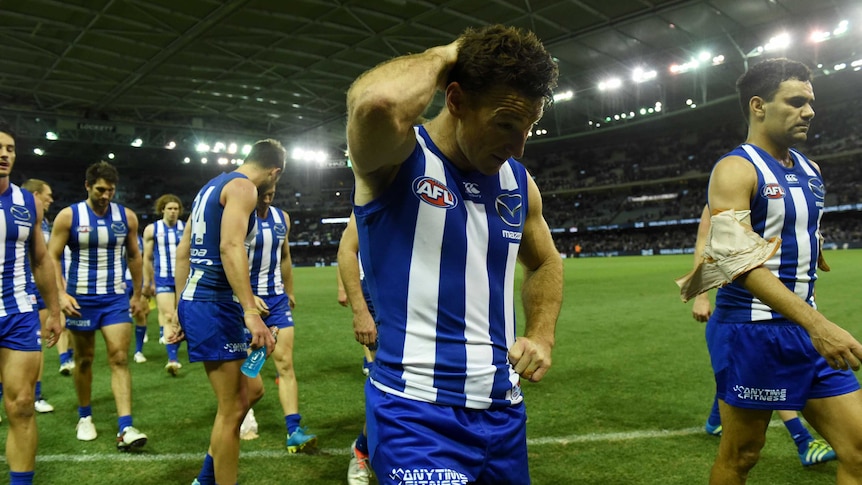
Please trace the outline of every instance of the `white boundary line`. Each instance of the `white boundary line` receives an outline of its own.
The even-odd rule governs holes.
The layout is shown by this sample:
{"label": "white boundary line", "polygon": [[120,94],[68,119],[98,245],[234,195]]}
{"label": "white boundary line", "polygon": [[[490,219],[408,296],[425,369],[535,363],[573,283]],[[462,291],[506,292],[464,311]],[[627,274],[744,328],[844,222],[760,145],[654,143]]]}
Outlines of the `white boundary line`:
{"label": "white boundary line", "polygon": [[[672,430],[649,430],[609,433],[593,433],[560,437],[547,437],[528,439],[528,446],[559,445],[578,443],[618,441],[629,441],[647,439],[667,438],[696,435],[705,433],[702,426]],[[136,453],[126,453],[72,454],[38,455],[35,461],[45,463],[50,462],[73,463],[102,462],[159,462],[182,461],[201,461],[204,455],[203,451],[196,453],[190,453],[150,454],[145,451]],[[330,456],[349,456],[351,452],[350,446],[340,448],[328,448],[320,449],[314,454],[306,454],[302,453],[290,454],[283,450],[266,450],[241,452],[241,458],[267,458],[265,459],[292,457],[301,459],[313,457],[317,455]],[[782,425],[781,420],[772,420],[769,427],[777,427]],[[5,457],[0,457],[0,462],[6,463]]]}

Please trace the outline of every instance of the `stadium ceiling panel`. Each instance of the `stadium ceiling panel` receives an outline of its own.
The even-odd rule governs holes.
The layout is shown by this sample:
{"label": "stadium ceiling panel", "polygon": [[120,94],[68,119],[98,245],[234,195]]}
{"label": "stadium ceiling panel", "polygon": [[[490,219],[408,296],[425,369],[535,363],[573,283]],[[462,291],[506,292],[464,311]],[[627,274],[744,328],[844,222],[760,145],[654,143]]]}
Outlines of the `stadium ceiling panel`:
{"label": "stadium ceiling panel", "polygon": [[[415,52],[453,40],[465,27],[499,22],[535,30],[561,64],[561,88],[574,91],[574,101],[554,109],[567,110],[559,119],[584,121],[601,116],[608,110],[682,96],[695,84],[704,101],[733,93],[733,80],[742,72],[750,50],[767,42],[778,30],[795,28],[803,34],[815,28],[829,28],[843,17],[852,20],[854,37],[829,56],[839,59],[850,54],[859,43],[862,3],[857,0],[804,1],[800,0],[210,0],[3,0],[0,4],[0,37],[5,49],[0,64],[0,116],[9,114],[105,121],[160,128],[189,127],[280,138],[343,143],[346,92],[352,80],[367,69],[393,56]],[[657,70],[656,88],[630,89],[612,99],[595,87],[611,75],[626,78],[638,67]],[[726,56],[723,65],[688,80],[669,79],[669,65],[687,63],[702,52]],[[819,62],[817,50],[786,52],[810,63]]]}

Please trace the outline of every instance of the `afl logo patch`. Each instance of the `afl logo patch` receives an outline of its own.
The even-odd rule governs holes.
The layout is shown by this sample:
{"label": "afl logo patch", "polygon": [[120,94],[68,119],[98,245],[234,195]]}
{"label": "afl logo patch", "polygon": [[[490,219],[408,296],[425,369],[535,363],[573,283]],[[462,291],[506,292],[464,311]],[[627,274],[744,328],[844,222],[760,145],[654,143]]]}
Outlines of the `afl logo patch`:
{"label": "afl logo patch", "polygon": [[127,232],[126,224],[123,222],[112,222],[111,227],[111,229],[115,234],[120,235],[126,234]]}
{"label": "afl logo patch", "polygon": [[512,227],[520,227],[522,223],[522,198],[520,194],[500,194],[495,201],[495,207],[498,214],[505,224]]}
{"label": "afl logo patch", "polygon": [[457,199],[452,191],[443,183],[433,178],[425,176],[416,178],[413,183],[413,189],[416,196],[424,202],[435,207],[451,209],[457,206]]}
{"label": "afl logo patch", "polygon": [[825,188],[823,184],[819,179],[815,178],[811,178],[808,182],[809,187],[815,197],[822,200],[825,198]]}
{"label": "afl logo patch", "polygon": [[22,206],[13,205],[10,210],[10,212],[14,219],[21,221],[29,221],[31,218],[31,213],[26,207]]}
{"label": "afl logo patch", "polygon": [[770,199],[780,199],[785,197],[785,190],[781,185],[772,183],[764,186],[761,191],[761,195],[765,198]]}

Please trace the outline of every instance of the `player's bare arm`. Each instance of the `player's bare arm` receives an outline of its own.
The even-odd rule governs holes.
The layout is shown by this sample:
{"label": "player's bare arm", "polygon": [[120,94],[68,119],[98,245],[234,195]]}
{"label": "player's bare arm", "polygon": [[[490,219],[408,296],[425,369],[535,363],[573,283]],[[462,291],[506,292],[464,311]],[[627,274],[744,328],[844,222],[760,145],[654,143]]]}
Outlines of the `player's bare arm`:
{"label": "player's bare arm", "polygon": [[[175,288],[177,292],[177,297],[175,300],[175,305],[179,304],[180,296],[185,286],[190,270],[191,224],[191,215],[186,222],[186,228],[177,244],[174,277]],[[176,306],[171,313],[166,315],[167,319],[164,329],[164,336],[167,343],[177,343],[183,340],[185,336],[177,316]]]}
{"label": "player's bare arm", "polygon": [[63,252],[68,242],[70,234],[72,217],[72,209],[68,207],[61,210],[54,220],[51,236],[48,243],[48,252],[54,264],[55,276],[56,283],[58,290],[58,295],[61,311],[67,316],[81,316],[78,311],[79,307],[75,298],[69,295],[66,291],[65,279],[63,273],[61,259],[63,256]]}
{"label": "player's bare arm", "polygon": [[519,260],[525,268],[525,276],[522,285],[522,299],[526,318],[524,336],[517,339],[513,346],[509,351],[509,359],[518,374],[534,383],[540,381],[551,366],[551,353],[555,343],[555,329],[562,302],[562,259],[553,242],[549,228],[542,214],[542,202],[539,190],[532,178],[528,176],[529,209],[525,220],[519,255]]}
{"label": "player's bare arm", "polygon": [[155,295],[154,270],[154,224],[147,225],[143,233],[143,241],[144,245],[143,252],[143,288],[144,296],[151,297]]}
{"label": "player's bare arm", "polygon": [[141,250],[138,244],[138,240],[136,236],[138,232],[138,220],[136,214],[131,209],[125,208],[128,225],[128,234],[125,240],[127,265],[132,278],[133,289],[133,293],[130,299],[131,310],[133,315],[138,316],[147,314],[148,310],[146,303],[142,298],[143,268],[143,260]]}
{"label": "player's bare arm", "polygon": [[282,211],[282,218],[285,222],[286,229],[285,236],[285,240],[281,252],[281,264],[280,269],[284,286],[285,293],[288,297],[290,308],[293,309],[296,305],[294,293],[294,288],[292,266],[292,261],[288,239],[291,227],[290,217],[286,212]]}
{"label": "player's bare arm", "polygon": [[30,242],[30,248],[31,270],[37,286],[48,311],[48,316],[44,324],[42,337],[47,343],[48,347],[52,347],[56,344],[63,329],[63,320],[59,305],[58,286],[56,280],[56,273],[52,259],[49,255],[41,228],[43,210],[41,200],[36,196],[35,200],[36,214],[36,221],[33,227]]}
{"label": "player's bare arm", "polygon": [[340,241],[337,255],[338,271],[342,285],[353,313],[354,336],[357,341],[364,345],[373,345],[377,339],[377,328],[368,308],[361,287],[358,255],[359,247],[358,236],[355,218],[352,213],[350,219]]}

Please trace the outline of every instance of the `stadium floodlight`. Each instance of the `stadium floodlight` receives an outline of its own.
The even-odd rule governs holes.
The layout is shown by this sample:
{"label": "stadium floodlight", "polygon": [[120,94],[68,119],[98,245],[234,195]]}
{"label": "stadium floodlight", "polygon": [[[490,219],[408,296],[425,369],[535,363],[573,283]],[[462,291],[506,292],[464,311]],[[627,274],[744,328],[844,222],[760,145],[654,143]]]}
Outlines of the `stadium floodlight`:
{"label": "stadium floodlight", "polygon": [[229,161],[226,157],[220,157],[217,159],[217,163],[220,165],[226,165],[230,162]]}
{"label": "stadium floodlight", "polygon": [[697,107],[697,104],[696,103],[692,103],[688,106],[693,109]]}
{"label": "stadium floodlight", "polygon": [[706,62],[710,60],[713,57],[711,53],[707,51],[701,51],[698,55],[698,60],[702,62]]}
{"label": "stadium floodlight", "polygon": [[307,162],[315,162],[319,164],[326,162],[327,156],[325,152],[319,150],[315,150],[300,148],[294,148],[291,153],[291,157],[296,160]]}
{"label": "stadium floodlight", "polygon": [[599,83],[598,88],[601,91],[611,90],[619,88],[622,86],[622,80],[618,78],[610,78],[610,79],[603,81]]}
{"label": "stadium floodlight", "polygon": [[648,114],[653,114],[656,110],[653,108],[648,108],[647,111]]}
{"label": "stadium floodlight", "polygon": [[718,55],[712,58],[712,64],[713,66],[717,66],[724,63],[725,59],[725,55]]}
{"label": "stadium floodlight", "polygon": [[208,152],[210,151],[210,147],[207,143],[203,142],[199,142],[195,147],[196,151],[203,153]]}
{"label": "stadium floodlight", "polygon": [[621,115],[617,114],[613,116],[614,120],[618,121],[620,120],[620,116]]}
{"label": "stadium floodlight", "polygon": [[654,70],[645,70],[639,67],[633,70],[632,75],[632,80],[636,83],[640,83],[648,81],[656,78],[658,73]]}
{"label": "stadium floodlight", "polygon": [[190,163],[191,160],[190,157],[184,157],[183,162],[183,163],[187,164]]}
{"label": "stadium floodlight", "polygon": [[167,149],[171,150],[175,148],[176,147],[176,143],[175,141],[171,141],[164,147]]}
{"label": "stadium floodlight", "polygon": [[107,158],[112,160],[115,159],[115,154],[112,152],[111,152],[107,154]]}
{"label": "stadium floodlight", "polygon": [[834,71],[839,71],[843,70],[847,67],[846,63],[839,63],[834,66]]}
{"label": "stadium floodlight", "polygon": [[201,164],[207,164],[208,160],[206,157],[202,157],[200,160]]}
{"label": "stadium floodlight", "polygon": [[618,116],[622,119],[626,119],[628,117],[626,113],[622,113]]}
{"label": "stadium floodlight", "polygon": [[566,91],[553,94],[553,101],[558,102],[567,101],[573,99],[574,93],[571,89]]}
{"label": "stadium floodlight", "polygon": [[49,140],[53,141],[58,140],[58,136],[55,132],[49,131],[45,134],[46,139]]}
{"label": "stadium floodlight", "polygon": [[814,31],[810,36],[810,40],[815,43],[823,42],[831,38],[831,32],[825,31]]}
{"label": "stadium floodlight", "polygon": [[630,111],[629,113],[629,117],[634,117],[636,116],[634,111]]}
{"label": "stadium floodlight", "polygon": [[238,148],[237,144],[232,142],[232,143],[229,144],[227,148],[227,152],[230,154],[236,154],[238,149]]}
{"label": "stadium floodlight", "polygon": [[700,64],[699,60],[694,59],[682,64],[675,64],[671,65],[669,69],[672,74],[678,74],[685,73],[691,70],[698,68]]}
{"label": "stadium floodlight", "polygon": [[214,144],[213,151],[214,153],[218,153],[225,150],[226,146],[224,142],[218,141]]}
{"label": "stadium floodlight", "polygon": [[856,60],[851,62],[851,67],[857,68],[861,66],[862,66],[862,59],[858,59]]}
{"label": "stadium floodlight", "polygon": [[689,98],[690,99],[687,99],[685,103],[687,106],[691,106],[693,104],[693,100]]}
{"label": "stadium floodlight", "polygon": [[763,47],[766,52],[771,52],[785,49],[789,46],[791,42],[791,38],[789,33],[783,32],[769,39],[769,41]]}
{"label": "stadium floodlight", "polygon": [[33,149],[33,153],[39,156],[41,156],[45,154],[45,151],[42,149],[37,147]]}
{"label": "stadium floodlight", "polygon": [[140,138],[136,138],[129,144],[133,147],[141,147],[143,144],[143,140]]}
{"label": "stadium floodlight", "polygon": [[250,152],[252,148],[253,147],[249,144],[245,144],[242,148],[241,153],[244,155],[248,155]]}
{"label": "stadium floodlight", "polygon": [[839,23],[837,28],[833,30],[832,34],[835,36],[838,36],[843,34],[847,32],[849,27],[849,22],[846,20],[841,20]]}

